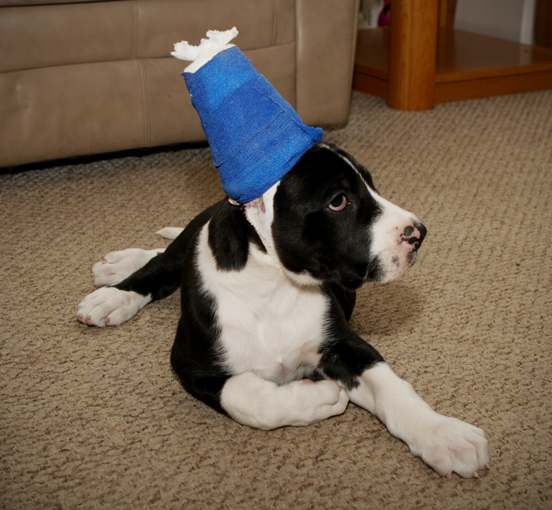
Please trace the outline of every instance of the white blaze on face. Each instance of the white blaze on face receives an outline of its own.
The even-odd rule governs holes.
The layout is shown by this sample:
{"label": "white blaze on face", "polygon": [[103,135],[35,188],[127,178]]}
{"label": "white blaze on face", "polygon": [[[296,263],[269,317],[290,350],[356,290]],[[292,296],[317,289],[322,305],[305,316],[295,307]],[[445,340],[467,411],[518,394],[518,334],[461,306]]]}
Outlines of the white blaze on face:
{"label": "white blaze on face", "polygon": [[381,214],[371,226],[371,237],[370,256],[378,258],[385,274],[378,280],[382,283],[388,282],[401,276],[415,260],[416,254],[412,245],[405,241],[403,235],[408,227],[414,227],[420,224],[419,220],[411,213],[399,207],[385,199],[370,189],[370,192],[382,210]]}

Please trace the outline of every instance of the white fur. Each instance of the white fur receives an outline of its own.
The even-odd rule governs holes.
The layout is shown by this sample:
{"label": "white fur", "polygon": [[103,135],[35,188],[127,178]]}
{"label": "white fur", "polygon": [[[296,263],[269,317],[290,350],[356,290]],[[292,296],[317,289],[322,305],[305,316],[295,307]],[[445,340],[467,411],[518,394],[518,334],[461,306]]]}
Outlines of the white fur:
{"label": "white fur", "polygon": [[[197,262],[205,290],[216,301],[217,323],[221,331],[220,350],[224,365],[236,375],[225,384],[221,397],[221,405],[236,421],[256,428],[271,429],[288,425],[306,425],[344,412],[348,401],[347,392],[331,380],[308,384],[299,380],[317,366],[320,359],[319,346],[324,334],[325,316],[328,303],[319,286],[303,287],[288,277],[278,260],[251,244],[246,268],[238,272],[218,271],[214,257],[208,243],[208,223],[201,232],[197,254]],[[249,209],[249,217],[259,228],[259,235],[273,247],[269,226],[272,220],[272,192],[268,192],[265,204],[258,202]]]}
{"label": "white fur", "polygon": [[192,46],[186,41],[182,41],[174,45],[174,51],[170,54],[179,59],[193,62],[185,70],[185,72],[194,73],[213,58],[218,53],[226,49],[233,47],[234,45],[228,43],[238,35],[238,30],[234,26],[231,30],[223,31],[212,30],[207,32],[207,38],[201,39],[199,46]]}
{"label": "white fur", "polygon": [[184,228],[176,227],[165,227],[160,230],[156,232],[154,232],[158,235],[167,239],[173,240],[177,238],[184,230]]}
{"label": "white fur", "polygon": [[343,413],[347,406],[349,398],[346,390],[338,386],[335,382],[328,380],[312,383],[299,380],[280,386],[273,382],[265,380],[250,372],[246,372],[239,375],[232,377],[226,382],[221,395],[221,404],[231,417],[240,423],[264,430],[268,430],[284,426],[305,426]]}
{"label": "white fur", "polygon": [[79,321],[91,326],[114,326],[119,325],[133,317],[137,312],[151,301],[151,295],[144,296],[132,291],[123,291],[113,287],[103,287],[86,296],[78,306],[78,310],[77,317]]}
{"label": "white fur", "polygon": [[[119,325],[133,317],[137,312],[151,301],[151,295],[144,296],[132,291],[124,291],[111,287],[103,287],[86,296],[78,306],[77,319],[85,324],[102,327]],[[94,285],[100,287],[108,285],[114,285],[122,281],[149,262],[155,256],[164,252],[164,249],[145,250],[134,248],[127,249],[108,253],[98,262],[92,266],[92,276]]]}
{"label": "white fur", "polygon": [[352,401],[363,407],[380,419],[392,434],[405,442],[413,453],[420,457],[440,475],[451,479],[453,471],[466,478],[477,477],[478,471],[488,467],[489,459],[485,434],[481,429],[455,419],[443,416],[437,413],[415,393],[410,384],[396,376],[386,363],[381,363],[365,371],[360,380],[360,386],[348,392]]}
{"label": "white fur", "polygon": [[200,235],[197,257],[198,270],[202,276],[204,289],[216,301],[217,321],[221,331],[220,343],[225,365],[236,373],[253,372],[262,378],[283,384],[303,376],[317,366],[320,358],[318,347],[324,334],[325,314],[328,307],[327,299],[318,286],[302,287],[289,279],[272,257],[251,244],[246,268],[241,271],[219,271],[208,243],[208,225],[205,225]]}
{"label": "white fur", "polygon": [[98,262],[93,265],[92,270],[92,274],[93,284],[97,287],[108,285],[114,285],[122,281],[142,267],[154,257],[159,254],[164,252],[164,249],[145,250],[134,248],[130,248],[124,250],[111,252],[107,254]]}
{"label": "white fur", "polygon": [[260,197],[245,204],[245,215],[247,220],[255,229],[268,253],[274,262],[279,268],[283,267],[277,254],[272,234],[272,227],[274,216],[274,208],[273,203],[275,195],[279,185],[279,181]]}
{"label": "white fur", "polygon": [[[411,245],[402,241],[401,237],[406,227],[411,226],[420,221],[413,214],[399,207],[380,196],[368,187],[372,195],[381,208],[383,213],[372,226],[372,231],[371,256],[378,256],[385,269],[385,275],[379,280],[381,284],[399,278],[410,266],[407,256],[413,251]],[[397,259],[398,263],[392,261]]]}

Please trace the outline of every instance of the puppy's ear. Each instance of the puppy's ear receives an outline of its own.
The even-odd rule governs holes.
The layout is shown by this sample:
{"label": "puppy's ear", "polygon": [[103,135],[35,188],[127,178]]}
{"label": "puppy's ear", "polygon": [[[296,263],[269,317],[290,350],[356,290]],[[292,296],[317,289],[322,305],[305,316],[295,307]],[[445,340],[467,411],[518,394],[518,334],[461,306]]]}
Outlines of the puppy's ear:
{"label": "puppy's ear", "polygon": [[272,214],[266,214],[267,210],[264,198],[262,196],[254,200],[244,204],[244,210],[245,216],[248,221],[255,229],[265,244],[268,240],[272,244],[269,240],[272,236],[271,234]]}
{"label": "puppy's ear", "polygon": [[278,259],[274,246],[272,234],[273,211],[272,206],[272,196],[269,191],[269,196],[264,195],[254,200],[244,204],[244,211],[246,219],[253,227],[259,236],[267,251],[273,258]]}
{"label": "puppy's ear", "polygon": [[264,214],[266,211],[265,203],[262,195],[261,197],[258,198],[245,204],[246,215],[250,213],[251,214]]}

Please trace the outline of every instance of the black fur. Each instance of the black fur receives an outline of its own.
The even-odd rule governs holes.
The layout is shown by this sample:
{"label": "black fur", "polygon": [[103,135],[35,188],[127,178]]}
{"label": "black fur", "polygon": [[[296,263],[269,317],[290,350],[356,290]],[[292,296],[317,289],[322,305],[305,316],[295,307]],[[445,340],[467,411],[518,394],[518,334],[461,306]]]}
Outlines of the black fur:
{"label": "black fur", "polygon": [[[303,156],[294,169],[283,178],[275,198],[275,216],[273,232],[277,250],[284,265],[290,270],[298,273],[306,271],[316,278],[328,282],[333,282],[347,289],[356,290],[367,280],[377,280],[379,269],[376,263],[367,259],[367,248],[370,244],[369,227],[381,212],[379,207],[366,188],[365,182],[373,188],[372,180],[368,171],[350,158],[351,163],[357,167],[355,172],[334,145],[330,151],[325,145],[314,147]],[[350,203],[344,210],[337,213],[326,207],[339,194],[346,194]],[[344,243],[342,239],[356,239],[355,243]]]}

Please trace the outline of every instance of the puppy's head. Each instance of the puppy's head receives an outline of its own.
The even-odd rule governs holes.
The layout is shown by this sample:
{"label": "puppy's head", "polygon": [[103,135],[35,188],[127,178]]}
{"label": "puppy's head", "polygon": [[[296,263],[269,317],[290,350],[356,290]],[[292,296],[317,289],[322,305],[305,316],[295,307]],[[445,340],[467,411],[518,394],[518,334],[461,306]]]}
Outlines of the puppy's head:
{"label": "puppy's head", "polygon": [[326,281],[337,283],[348,289],[358,289],[365,281],[388,282],[402,275],[415,261],[421,244],[426,234],[426,229],[415,216],[382,198],[375,189],[369,172],[345,152],[330,144],[322,143],[314,145],[285,177],[261,197],[245,205],[246,217],[256,230],[268,252],[298,284],[307,285]]}

